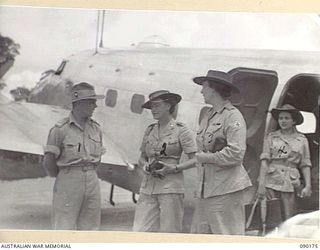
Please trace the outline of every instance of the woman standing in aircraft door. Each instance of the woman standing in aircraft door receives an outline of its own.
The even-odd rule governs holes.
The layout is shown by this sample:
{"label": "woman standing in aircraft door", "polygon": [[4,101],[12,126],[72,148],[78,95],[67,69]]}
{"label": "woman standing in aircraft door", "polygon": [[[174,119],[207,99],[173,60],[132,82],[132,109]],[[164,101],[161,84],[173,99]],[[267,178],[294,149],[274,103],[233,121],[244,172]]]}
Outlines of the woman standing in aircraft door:
{"label": "woman standing in aircraft door", "polygon": [[262,200],[266,195],[267,199],[280,198],[282,203],[283,213],[283,219],[285,220],[295,215],[296,213],[295,189],[300,187],[300,174],[298,169],[300,169],[304,178],[305,186],[298,195],[302,197],[307,197],[311,195],[311,184],[310,169],[311,165],[309,147],[307,139],[305,136],[297,131],[295,126],[303,123],[303,117],[299,110],[288,104],[284,104],[281,108],[271,110],[272,117],[278,122],[279,130],[270,133],[265,139],[262,153],[260,158],[261,162],[259,185],[257,193]]}
{"label": "woman standing in aircraft door", "polygon": [[231,76],[225,72],[209,70],[206,76],[195,77],[193,80],[196,84],[202,85],[201,92],[204,98],[205,103],[212,105],[202,116],[196,138],[199,152],[195,154],[198,162],[198,169],[197,198],[191,231],[193,233],[207,233],[231,235],[244,235],[245,227],[245,218],[243,202],[243,190],[252,185],[247,173],[242,164],[246,148],[246,123],[240,111],[232,105],[229,99],[232,93],[240,92],[237,86],[233,84]]}
{"label": "woman standing in aircraft door", "polygon": [[[182,232],[184,184],[182,169],[187,168],[195,163],[194,157],[197,150],[195,139],[192,132],[182,123],[174,120],[173,115],[181,99],[180,95],[164,90],[160,90],[150,94],[149,99],[142,107],[151,110],[153,117],[159,122],[149,125],[145,132],[140,149],[141,153],[139,160],[139,164],[143,169],[144,174],[141,186],[139,199],[135,213],[133,231],[148,232]],[[182,152],[186,153],[190,160],[179,164]]]}

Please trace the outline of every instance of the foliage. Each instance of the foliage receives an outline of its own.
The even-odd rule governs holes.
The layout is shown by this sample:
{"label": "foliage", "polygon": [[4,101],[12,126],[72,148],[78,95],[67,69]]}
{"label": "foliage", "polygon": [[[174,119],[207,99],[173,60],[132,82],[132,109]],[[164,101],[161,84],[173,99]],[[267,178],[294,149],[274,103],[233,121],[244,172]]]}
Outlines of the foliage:
{"label": "foliage", "polygon": [[24,87],[17,87],[17,88],[10,91],[10,93],[13,97],[15,101],[27,100],[31,92],[30,90]]}
{"label": "foliage", "polygon": [[14,42],[11,38],[7,37],[5,37],[0,34],[0,66],[11,60],[14,60],[15,56],[19,54],[20,45]]}

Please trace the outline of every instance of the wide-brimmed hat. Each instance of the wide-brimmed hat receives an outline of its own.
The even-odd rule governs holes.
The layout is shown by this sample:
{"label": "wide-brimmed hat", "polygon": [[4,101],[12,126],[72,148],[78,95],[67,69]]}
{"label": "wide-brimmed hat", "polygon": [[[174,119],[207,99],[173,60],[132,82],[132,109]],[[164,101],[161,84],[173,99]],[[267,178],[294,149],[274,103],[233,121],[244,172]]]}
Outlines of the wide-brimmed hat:
{"label": "wide-brimmed hat", "polygon": [[193,78],[193,82],[194,82],[197,84],[201,85],[206,81],[211,81],[219,84],[223,84],[231,89],[231,92],[236,93],[240,93],[240,89],[235,85],[233,84],[232,77],[231,75],[225,72],[212,70],[209,70],[206,76],[201,76]]}
{"label": "wide-brimmed hat", "polygon": [[154,92],[149,95],[149,100],[142,105],[142,108],[151,109],[151,104],[152,102],[161,101],[167,101],[171,102],[175,104],[179,103],[181,100],[182,99],[180,95],[173,93],[170,92],[166,90],[159,90]]}
{"label": "wide-brimmed hat", "polygon": [[103,99],[106,97],[103,95],[97,95],[95,92],[94,87],[90,84],[85,82],[81,82],[76,84],[71,87],[71,101],[72,103],[78,101],[88,99]]}
{"label": "wide-brimmed hat", "polygon": [[283,106],[279,108],[275,108],[271,110],[271,113],[274,119],[277,120],[279,120],[278,119],[280,112],[288,112],[292,115],[292,119],[295,121],[296,125],[302,124],[304,120],[303,116],[300,111],[291,105],[289,104],[284,104]]}

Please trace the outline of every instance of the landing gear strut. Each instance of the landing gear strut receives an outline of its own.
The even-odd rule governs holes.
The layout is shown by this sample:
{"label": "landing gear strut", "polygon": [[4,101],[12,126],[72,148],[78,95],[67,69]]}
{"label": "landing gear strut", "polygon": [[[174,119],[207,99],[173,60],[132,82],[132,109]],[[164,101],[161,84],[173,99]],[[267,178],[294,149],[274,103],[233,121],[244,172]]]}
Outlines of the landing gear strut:
{"label": "landing gear strut", "polygon": [[113,200],[114,187],[114,183],[113,185],[112,183],[109,196],[109,201],[112,206],[115,206],[115,204]]}
{"label": "landing gear strut", "polygon": [[136,205],[137,201],[135,197],[135,193],[132,193],[132,200]]}

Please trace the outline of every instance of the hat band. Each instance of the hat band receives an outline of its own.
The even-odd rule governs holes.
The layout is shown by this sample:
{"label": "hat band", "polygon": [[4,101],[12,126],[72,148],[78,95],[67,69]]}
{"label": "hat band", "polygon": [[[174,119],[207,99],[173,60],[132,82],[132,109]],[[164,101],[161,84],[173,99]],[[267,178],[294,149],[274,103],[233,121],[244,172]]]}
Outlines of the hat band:
{"label": "hat band", "polygon": [[149,100],[151,102],[155,102],[168,101],[170,100],[170,98],[166,98],[164,99],[156,97]]}
{"label": "hat band", "polygon": [[71,95],[72,101],[74,101],[85,98],[85,97],[89,97],[96,96],[96,94],[94,90],[89,90],[90,89],[86,90],[77,90],[72,92],[72,97]]}

